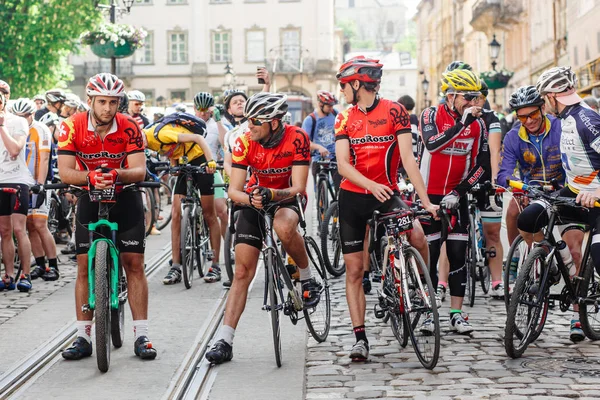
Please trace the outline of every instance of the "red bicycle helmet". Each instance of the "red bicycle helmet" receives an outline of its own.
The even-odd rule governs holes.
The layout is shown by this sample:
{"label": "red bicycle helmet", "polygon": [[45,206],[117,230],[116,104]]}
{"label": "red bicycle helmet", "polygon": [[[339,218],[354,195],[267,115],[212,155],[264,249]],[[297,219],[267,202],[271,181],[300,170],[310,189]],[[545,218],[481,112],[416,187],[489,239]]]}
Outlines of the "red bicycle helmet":
{"label": "red bicycle helmet", "polygon": [[347,83],[356,80],[368,83],[379,83],[381,80],[383,64],[379,63],[380,60],[368,59],[363,56],[358,56],[352,58],[346,62],[340,67],[336,77],[341,83]]}
{"label": "red bicycle helmet", "polygon": [[337,99],[336,99],[335,95],[330,92],[322,90],[317,92],[317,97],[319,102],[323,103],[324,105],[328,105],[332,106],[338,103]]}

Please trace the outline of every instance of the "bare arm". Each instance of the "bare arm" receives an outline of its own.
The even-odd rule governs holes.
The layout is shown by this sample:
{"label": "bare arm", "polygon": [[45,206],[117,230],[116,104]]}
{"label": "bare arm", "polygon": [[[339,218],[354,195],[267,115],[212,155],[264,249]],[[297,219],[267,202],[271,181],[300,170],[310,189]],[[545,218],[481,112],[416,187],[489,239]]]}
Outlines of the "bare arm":
{"label": "bare arm", "polygon": [[117,169],[118,177],[118,181],[124,183],[133,183],[140,182],[144,181],[146,174],[146,158],[144,152],[136,152],[138,153],[129,154],[127,157],[127,162],[128,168],[124,169]]}
{"label": "bare arm", "polygon": [[87,176],[89,171],[85,170],[86,171],[76,170],[76,159],[74,155],[59,154],[58,157],[58,167],[60,176],[62,182],[66,184],[75,185],[79,186],[87,184]]}
{"label": "bare arm", "polygon": [[50,152],[48,151],[41,151],[40,154],[40,158],[38,170],[37,183],[44,184],[48,173],[49,163]]}
{"label": "bare arm", "polygon": [[272,201],[280,201],[285,199],[294,197],[297,193],[304,193],[306,190],[306,185],[308,177],[309,169],[309,165],[292,165],[292,186],[286,189],[276,189],[272,191],[274,195]]}
{"label": "bare arm", "polygon": [[19,136],[16,138],[9,134],[8,129],[4,126],[0,126],[0,138],[3,142],[8,152],[11,157],[18,157],[21,151],[25,145],[27,138],[25,135]]}
{"label": "bare arm", "polygon": [[226,151],[224,153],[224,158],[223,167],[228,176],[230,176],[231,178],[232,172],[232,157],[230,152]]}
{"label": "bare arm", "polygon": [[228,190],[228,194],[229,198],[231,198],[233,202],[242,205],[250,205],[249,196],[244,191],[244,186],[246,182],[247,169],[239,168],[231,168],[230,181]]}

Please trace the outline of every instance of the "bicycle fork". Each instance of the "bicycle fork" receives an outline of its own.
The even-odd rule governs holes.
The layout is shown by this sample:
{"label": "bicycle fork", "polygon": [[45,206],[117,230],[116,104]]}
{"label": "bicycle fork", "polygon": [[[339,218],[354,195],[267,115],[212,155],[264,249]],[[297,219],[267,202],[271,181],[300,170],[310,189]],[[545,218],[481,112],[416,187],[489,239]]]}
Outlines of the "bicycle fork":
{"label": "bicycle fork", "polygon": [[[107,276],[111,293],[110,294],[110,307],[113,309],[118,309],[119,303],[119,254],[115,245],[116,241],[116,235],[118,228],[118,224],[103,220],[88,224],[89,234],[89,241],[91,244],[88,254],[88,303],[82,306],[83,313],[96,309],[95,278],[96,249],[99,242],[106,242],[108,246],[109,258],[112,262],[108,270],[109,276]],[[111,230],[111,240],[105,238],[93,239],[94,234],[98,228],[104,226]]]}

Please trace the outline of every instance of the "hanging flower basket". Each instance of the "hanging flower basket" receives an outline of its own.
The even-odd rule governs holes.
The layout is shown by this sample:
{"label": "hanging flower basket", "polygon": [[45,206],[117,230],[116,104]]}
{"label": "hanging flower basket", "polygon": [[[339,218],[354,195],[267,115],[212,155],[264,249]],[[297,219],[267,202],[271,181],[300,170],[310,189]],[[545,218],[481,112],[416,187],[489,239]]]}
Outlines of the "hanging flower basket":
{"label": "hanging flower basket", "polygon": [[137,49],[143,47],[145,38],[148,33],[143,29],[134,27],[130,25],[120,24],[106,24],[101,26],[97,31],[88,31],[81,35],[81,43],[85,45],[90,45],[93,53],[102,58],[123,58],[131,56]]}
{"label": "hanging flower basket", "polygon": [[480,78],[484,80],[487,85],[489,89],[493,90],[505,88],[510,80],[515,73],[504,69],[499,71],[492,71],[484,72],[480,74]]}

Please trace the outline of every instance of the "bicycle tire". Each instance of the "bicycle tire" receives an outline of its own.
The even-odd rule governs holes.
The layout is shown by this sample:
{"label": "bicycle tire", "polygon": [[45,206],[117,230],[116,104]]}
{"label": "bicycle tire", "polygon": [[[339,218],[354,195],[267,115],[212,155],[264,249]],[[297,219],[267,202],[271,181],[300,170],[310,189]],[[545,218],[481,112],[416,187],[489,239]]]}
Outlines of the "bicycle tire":
{"label": "bicycle tire", "polygon": [[144,188],[142,191],[142,195],[145,196],[146,201],[145,204],[144,216],[145,228],[145,235],[146,237],[150,235],[153,226],[155,222],[155,200],[153,191],[149,188]]}
{"label": "bicycle tire", "polygon": [[522,264],[525,260],[528,252],[528,248],[526,243],[520,234],[513,241],[508,251],[505,263],[504,262],[503,271],[504,297],[507,312],[510,304],[510,299],[511,295],[510,291],[511,287],[510,280],[510,267],[512,258],[515,256],[515,252],[519,257],[519,261],[517,265],[517,276]]}
{"label": "bicycle tire", "polygon": [[210,246],[210,234],[202,213],[200,211],[197,216],[197,227],[195,232],[195,236],[197,239],[197,246],[195,251],[195,255],[197,262],[197,267],[198,273],[201,278],[207,274],[210,266],[209,260]]}
{"label": "bicycle tire", "polygon": [[324,266],[324,261],[316,242],[311,236],[305,236],[304,239],[309,262],[308,268],[311,268],[312,276],[321,286],[320,299],[316,306],[311,309],[304,308],[303,311],[308,329],[314,339],[320,343],[326,340],[330,329],[331,319],[331,302],[329,286],[326,270]]}
{"label": "bicycle tire", "polygon": [[99,241],[97,244],[94,262],[95,298],[95,307],[94,311],[95,315],[96,333],[96,356],[98,369],[102,372],[107,372],[110,364],[111,342],[111,331],[110,292],[110,286],[109,282],[110,272],[110,258],[107,241]]}
{"label": "bicycle tire", "polygon": [[339,235],[338,201],[333,201],[325,213],[325,218],[321,227],[321,233],[320,237],[321,245],[321,251],[327,271],[334,277],[338,277],[344,274],[346,269],[341,249],[341,241]]}
{"label": "bicycle tire", "polygon": [[[388,308],[388,312],[391,329],[394,336],[402,348],[406,347],[409,339],[408,334],[408,328],[400,310],[400,297],[395,285],[394,279],[394,274],[392,270],[392,266],[388,262],[385,274],[386,278],[383,279],[383,286],[385,293],[388,298],[393,299],[393,304]],[[385,249],[387,246],[387,242],[382,240],[381,243],[381,250],[382,258],[385,254]]]}
{"label": "bicycle tire", "polygon": [[172,203],[172,188],[166,183],[161,181],[159,191],[159,198],[156,202],[157,211],[156,220],[156,228],[160,230],[164,229],[171,222],[172,214],[170,208],[166,207]]}
{"label": "bicycle tire", "polygon": [[322,224],[325,219],[325,215],[329,206],[327,182],[325,179],[319,179],[317,186],[317,195],[316,199],[317,215],[317,219],[318,223],[317,228],[319,232]]}
{"label": "bicycle tire", "polygon": [[[504,340],[505,344],[505,350],[508,356],[514,359],[522,356],[528,345],[537,339],[541,333],[546,320],[549,300],[549,287],[538,287],[536,293],[530,293],[532,284],[535,283],[536,277],[532,275],[532,271],[535,275],[536,260],[542,263],[541,272],[545,269],[545,259],[548,252],[543,248],[539,247],[532,250],[529,254],[519,274],[511,299],[506,321]],[[516,323],[518,308],[520,304],[522,296],[528,296],[527,303],[538,302],[540,298],[535,296],[542,292],[543,300],[541,311],[537,306],[531,316],[531,309],[528,309],[528,321],[526,329],[518,327]],[[516,346],[514,342],[515,338],[520,341]]]}
{"label": "bicycle tire", "polygon": [[127,284],[124,283],[123,268],[120,264],[118,268],[118,272],[119,302],[118,309],[111,308],[111,332],[112,344],[117,348],[122,347],[124,340],[124,315],[125,317],[124,307],[125,301],[121,301],[122,290],[126,289],[122,286]]}
{"label": "bicycle tire", "polygon": [[[579,297],[585,299],[586,305],[579,304],[579,312],[580,320],[582,329],[587,337],[591,340],[600,340],[600,320],[598,320],[600,310],[597,303],[600,296],[600,283],[596,275],[597,274],[590,254],[586,265],[582,280],[579,287]],[[592,321],[592,317],[595,322],[594,324]],[[591,304],[586,303],[591,302]]]}
{"label": "bicycle tire", "polygon": [[467,259],[467,284],[468,296],[465,294],[468,300],[469,306],[473,308],[475,301],[475,296],[477,280],[476,274],[477,268],[477,252],[478,250],[476,238],[476,229],[474,220],[472,214],[469,214],[469,231]]}
{"label": "bicycle tire", "polygon": [[[404,317],[408,333],[416,355],[424,368],[433,369],[437,364],[439,357],[441,340],[439,318],[434,290],[427,266],[418,251],[409,245],[404,250],[404,257],[406,261],[406,277],[410,281],[406,283],[409,289],[409,296],[403,296],[405,313],[404,311]],[[434,330],[433,334],[430,333],[416,332],[417,325],[425,313],[431,313],[434,323]],[[408,307],[407,298],[412,294],[419,297],[411,300],[413,304],[413,309],[416,309],[414,318],[411,318],[411,313]],[[418,288],[422,287],[427,293],[422,293]],[[429,305],[425,302],[428,297]],[[414,264],[409,261],[414,259]],[[425,277],[425,283],[421,280]],[[414,289],[414,293],[410,291]],[[430,351],[426,351],[429,347]]]}
{"label": "bicycle tire", "polygon": [[191,206],[185,205],[183,210],[181,222],[180,250],[181,256],[182,274],[185,287],[188,289],[192,288],[194,265],[195,251],[195,225],[193,222],[193,218],[191,214]]}
{"label": "bicycle tire", "polygon": [[226,271],[230,282],[233,282],[235,272],[234,270],[235,266],[232,252],[234,248],[235,244],[235,239],[234,234],[231,233],[229,229],[227,229],[224,239],[224,262]]}
{"label": "bicycle tire", "polygon": [[49,202],[48,211],[48,228],[50,232],[53,236],[58,232],[59,220],[58,218],[60,214],[60,205],[55,198],[51,197]]}
{"label": "bicycle tire", "polygon": [[277,366],[281,368],[282,362],[282,354],[280,330],[280,323],[277,294],[276,281],[278,281],[278,277],[276,273],[275,259],[275,255],[272,249],[267,249],[265,253],[265,263],[266,283],[268,286],[269,311],[271,315],[272,334],[274,345],[275,358]]}

